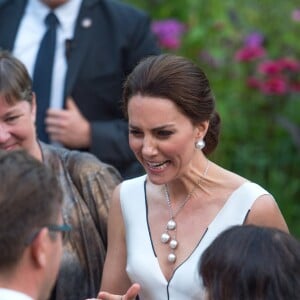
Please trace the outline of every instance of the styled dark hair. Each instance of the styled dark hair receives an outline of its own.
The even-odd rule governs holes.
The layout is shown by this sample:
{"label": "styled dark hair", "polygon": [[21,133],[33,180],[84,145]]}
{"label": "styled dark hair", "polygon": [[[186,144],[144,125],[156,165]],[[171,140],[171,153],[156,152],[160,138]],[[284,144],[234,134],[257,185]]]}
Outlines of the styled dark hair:
{"label": "styled dark hair", "polygon": [[206,146],[203,150],[205,154],[210,154],[216,148],[219,139],[220,123],[220,119],[219,115],[215,110],[215,100],[210,87],[209,82],[204,72],[195,64],[191,61],[185,58],[171,54],[163,54],[155,56],[150,56],[144,59],[138,64],[127,78],[124,85],[123,96],[123,112],[126,118],[128,118],[127,110],[130,99],[137,94],[144,96],[157,97],[173,101],[183,114],[187,116],[194,125],[206,121],[210,121],[208,131],[205,137]]}
{"label": "styled dark hair", "polygon": [[291,235],[278,229],[266,227],[260,227],[253,225],[238,225],[226,230],[218,236],[204,252],[200,261],[199,270],[202,277],[204,285],[208,294],[208,300],[284,300],[299,299],[300,291],[300,241]]}
{"label": "styled dark hair", "polygon": [[63,195],[57,178],[54,173],[41,162],[37,160],[23,150],[18,151],[0,152],[0,250],[0,269],[6,269],[15,265],[20,259],[28,241],[36,231],[44,226],[57,223],[62,204]]}
{"label": "styled dark hair", "polygon": [[33,96],[32,89],[32,82],[27,70],[24,64],[7,51],[0,51],[0,95],[4,96],[4,97],[8,104],[15,104],[16,102],[24,100],[32,103]]}

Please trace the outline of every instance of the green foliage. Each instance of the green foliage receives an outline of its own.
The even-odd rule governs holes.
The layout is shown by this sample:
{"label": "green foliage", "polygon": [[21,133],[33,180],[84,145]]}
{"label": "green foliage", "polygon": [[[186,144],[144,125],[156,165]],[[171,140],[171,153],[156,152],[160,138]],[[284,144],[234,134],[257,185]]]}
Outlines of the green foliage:
{"label": "green foliage", "polygon": [[[262,185],[273,194],[280,207],[292,233],[300,238],[300,91],[291,91],[282,95],[278,94],[266,95],[262,92],[247,86],[247,78],[253,74],[259,61],[239,62],[235,60],[235,54],[243,45],[245,37],[253,32],[259,32],[264,38],[264,47],[267,53],[267,57],[274,60],[284,57],[291,57],[300,61],[300,21],[293,20],[291,16],[293,11],[300,8],[299,1],[293,0],[287,1],[255,0],[250,1],[216,0],[207,1],[195,0],[175,0],[171,1],[155,0],[128,0],[125,1],[143,9],[149,13],[153,20],[175,19],[185,24],[187,29],[181,40],[181,46],[177,49],[164,49],[190,58],[202,67],[208,75],[217,100],[217,108],[222,118],[222,131],[219,149],[213,154],[213,159],[223,166]],[[299,70],[293,76],[300,82]]]}

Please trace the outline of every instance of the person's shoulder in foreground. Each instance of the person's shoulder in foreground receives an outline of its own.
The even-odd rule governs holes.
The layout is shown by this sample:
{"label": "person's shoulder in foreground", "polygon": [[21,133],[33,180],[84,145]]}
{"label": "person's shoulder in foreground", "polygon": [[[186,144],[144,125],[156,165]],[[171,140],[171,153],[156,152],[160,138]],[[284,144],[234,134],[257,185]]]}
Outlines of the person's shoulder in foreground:
{"label": "person's shoulder in foreground", "polygon": [[241,226],[237,225],[230,228],[222,232],[204,252],[201,258],[199,266],[199,271],[203,279],[203,283],[206,289],[207,296],[207,300],[251,300],[255,299],[266,300],[295,300],[300,298],[300,241],[288,233],[279,229],[270,227],[262,227],[254,225],[247,225]]}

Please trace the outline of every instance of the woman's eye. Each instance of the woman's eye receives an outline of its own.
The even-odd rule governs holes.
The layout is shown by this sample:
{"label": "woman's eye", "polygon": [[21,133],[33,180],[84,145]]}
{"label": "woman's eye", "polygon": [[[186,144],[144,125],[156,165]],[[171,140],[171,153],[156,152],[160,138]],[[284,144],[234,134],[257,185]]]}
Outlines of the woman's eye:
{"label": "woman's eye", "polygon": [[160,130],[162,131],[158,131],[157,134],[159,137],[167,137],[173,134],[172,133],[171,131],[164,130]]}
{"label": "woman's eye", "polygon": [[142,135],[142,132],[134,129],[130,129],[129,132],[131,135],[138,136]]}

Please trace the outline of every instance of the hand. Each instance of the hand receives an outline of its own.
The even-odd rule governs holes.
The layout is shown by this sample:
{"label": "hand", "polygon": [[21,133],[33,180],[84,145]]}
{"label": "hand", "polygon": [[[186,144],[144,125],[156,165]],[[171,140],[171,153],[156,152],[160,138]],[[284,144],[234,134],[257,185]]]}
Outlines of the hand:
{"label": "hand", "polygon": [[127,290],[126,294],[122,296],[120,295],[111,294],[106,292],[99,292],[98,297],[98,299],[105,300],[135,300],[140,290],[140,285],[136,283],[135,283]]}
{"label": "hand", "polygon": [[79,109],[72,98],[68,97],[66,104],[66,109],[48,109],[47,116],[45,121],[46,125],[46,130],[49,135],[50,140],[58,142],[69,148],[86,148],[90,147],[91,141],[91,130],[89,122],[84,118]]}

